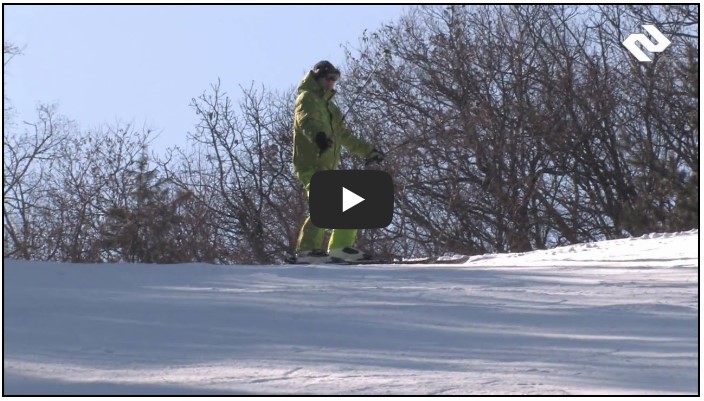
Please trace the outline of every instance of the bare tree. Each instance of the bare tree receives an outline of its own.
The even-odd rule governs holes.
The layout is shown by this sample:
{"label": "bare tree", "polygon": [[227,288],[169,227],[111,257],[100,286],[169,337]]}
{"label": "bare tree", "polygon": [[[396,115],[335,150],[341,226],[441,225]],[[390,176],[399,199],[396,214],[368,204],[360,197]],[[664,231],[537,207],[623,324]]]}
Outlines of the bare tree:
{"label": "bare tree", "polygon": [[53,107],[41,106],[38,111],[38,122],[26,124],[28,128],[22,135],[14,136],[5,131],[3,139],[3,202],[4,256],[24,258],[28,259],[44,248],[42,236],[46,234],[45,222],[41,217],[49,208],[46,180],[57,157],[57,149],[67,138],[70,128],[70,122],[57,115]]}
{"label": "bare tree", "polygon": [[[46,217],[52,222],[55,253],[54,259],[70,261],[96,261],[127,260],[120,249],[114,248],[106,238],[105,227],[111,213],[118,209],[145,213],[135,202],[135,194],[140,190],[138,173],[153,135],[151,130],[135,131],[130,124],[117,123],[84,132],[75,131],[62,146],[47,183],[51,190],[52,215]],[[146,227],[160,223],[160,216],[156,213],[140,222]],[[170,237],[163,235],[159,238],[165,241]]]}
{"label": "bare tree", "polygon": [[[348,53],[353,78],[359,79],[369,69],[380,50],[389,49],[393,58],[365,89],[351,117],[358,130],[374,135],[391,150],[386,168],[397,181],[397,215],[384,236],[370,233],[383,251],[402,241],[404,251],[476,253],[490,251],[522,251],[568,243],[640,234],[647,231],[687,229],[699,214],[693,203],[698,200],[698,93],[693,84],[699,77],[695,24],[699,10],[690,6],[596,7],[571,6],[431,6],[411,8],[401,20],[362,38],[360,51]],[[640,65],[619,43],[643,22],[654,21],[664,25],[676,43],[650,65]]]}
{"label": "bare tree", "polygon": [[200,119],[195,133],[191,135],[193,154],[180,152],[184,160],[180,168],[181,173],[172,173],[183,188],[188,188],[203,205],[207,205],[214,229],[210,235],[217,235],[222,251],[221,260],[264,263],[282,259],[285,252],[290,250],[295,241],[297,226],[303,220],[305,201],[304,194],[293,173],[291,156],[292,94],[277,97],[271,93],[253,88],[242,89],[243,98],[236,109],[226,93],[222,92],[218,81],[210,91],[193,100],[192,105]]}
{"label": "bare tree", "polygon": [[16,56],[21,54],[21,49],[12,43],[4,40],[3,53],[3,79],[4,77],[3,86],[3,132],[9,131],[11,127],[11,120],[12,110],[11,101],[5,88],[5,84],[7,81],[7,76],[8,66],[11,60]]}

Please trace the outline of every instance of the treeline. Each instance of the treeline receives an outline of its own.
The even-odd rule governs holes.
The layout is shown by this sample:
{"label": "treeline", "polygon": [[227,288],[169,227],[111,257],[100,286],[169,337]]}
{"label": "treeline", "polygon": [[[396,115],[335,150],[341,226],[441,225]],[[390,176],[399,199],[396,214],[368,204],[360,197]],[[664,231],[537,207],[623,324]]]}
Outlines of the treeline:
{"label": "treeline", "polygon": [[[347,120],[354,131],[388,152],[381,167],[395,177],[396,203],[394,221],[387,229],[361,231],[357,245],[381,256],[438,255],[447,252],[471,254],[542,249],[564,244],[639,235],[650,232],[687,230],[699,226],[699,89],[698,6],[675,6],[430,6],[410,8],[398,21],[363,36],[356,49],[349,46],[338,101],[343,109],[358,94]],[[292,171],[292,127],[294,92],[276,93],[264,88],[242,88],[232,100],[218,82],[190,102],[198,122],[185,149],[175,148],[158,157],[150,155],[151,132],[127,126],[106,127],[96,132],[82,132],[48,106],[40,109],[36,124],[19,128],[5,114],[3,166],[3,257],[81,262],[127,261],[153,263],[197,262],[224,263],[271,263],[292,249],[307,208],[304,192]],[[641,63],[620,44],[630,33],[645,33],[642,24],[655,24],[672,43],[664,52],[652,54],[653,62]],[[345,156],[342,168],[363,168],[360,160]],[[5,63],[17,49],[5,43]],[[367,81],[371,69],[381,66]]]}

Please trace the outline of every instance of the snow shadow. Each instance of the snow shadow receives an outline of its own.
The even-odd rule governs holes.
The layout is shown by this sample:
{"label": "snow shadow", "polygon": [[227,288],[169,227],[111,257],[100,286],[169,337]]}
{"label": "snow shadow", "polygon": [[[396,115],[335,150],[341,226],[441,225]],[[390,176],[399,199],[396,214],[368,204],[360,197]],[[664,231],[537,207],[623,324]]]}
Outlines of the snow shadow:
{"label": "snow shadow", "polygon": [[[574,271],[541,272],[523,269],[440,269],[432,267],[229,267],[180,265],[106,267],[44,266],[6,270],[5,337],[5,361],[27,361],[53,364],[68,363],[91,369],[165,369],[176,366],[279,366],[311,369],[317,366],[345,369],[403,372],[421,375],[442,372],[459,374],[524,372],[546,383],[578,389],[613,388],[623,392],[697,393],[698,383],[697,282],[677,282],[656,286],[645,278],[591,274],[575,275]],[[133,390],[138,394],[191,391],[185,388],[101,383],[101,387],[79,384],[66,390],[126,394]],[[61,392],[61,384],[40,382],[38,388]]]}

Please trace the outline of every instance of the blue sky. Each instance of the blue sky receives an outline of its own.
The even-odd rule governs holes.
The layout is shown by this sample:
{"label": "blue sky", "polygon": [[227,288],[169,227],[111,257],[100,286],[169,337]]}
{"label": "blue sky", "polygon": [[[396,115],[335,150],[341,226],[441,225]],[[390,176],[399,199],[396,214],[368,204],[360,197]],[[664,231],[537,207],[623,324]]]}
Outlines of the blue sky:
{"label": "blue sky", "polygon": [[285,90],[297,85],[304,74],[317,60],[326,59],[341,65],[344,60],[343,44],[357,45],[364,29],[372,30],[401,16],[405,7],[364,5],[344,6],[317,5],[261,6],[226,5],[196,6],[88,6],[84,5],[44,6],[4,6],[4,39],[23,49],[23,55],[13,58],[5,73],[5,91],[17,113],[16,120],[35,120],[34,110],[39,103],[56,103],[60,114],[76,121],[83,130],[118,121],[132,122],[138,127],[147,126],[162,133],[154,143],[156,149],[185,144],[186,132],[191,131],[198,118],[187,104],[220,78],[224,89],[233,97],[239,94],[239,85],[264,84],[268,89]]}

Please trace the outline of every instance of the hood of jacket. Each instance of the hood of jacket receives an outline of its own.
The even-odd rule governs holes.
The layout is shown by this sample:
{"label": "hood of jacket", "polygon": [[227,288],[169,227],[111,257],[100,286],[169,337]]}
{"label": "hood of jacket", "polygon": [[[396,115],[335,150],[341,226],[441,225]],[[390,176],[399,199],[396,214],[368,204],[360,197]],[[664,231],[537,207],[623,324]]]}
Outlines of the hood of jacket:
{"label": "hood of jacket", "polygon": [[337,93],[336,89],[328,90],[322,87],[317,81],[312,72],[309,71],[299,85],[297,94],[300,95],[305,92],[311,92],[316,94],[324,98],[329,101]]}

